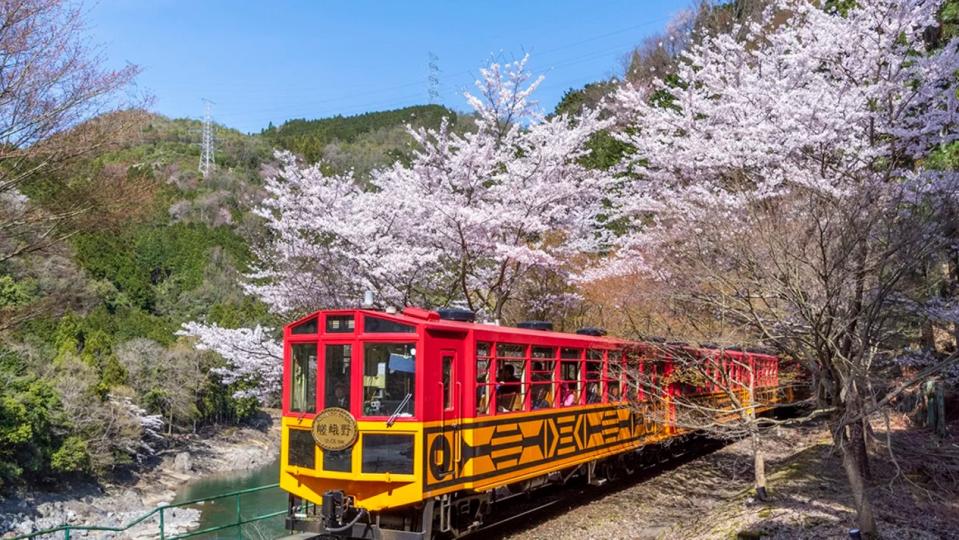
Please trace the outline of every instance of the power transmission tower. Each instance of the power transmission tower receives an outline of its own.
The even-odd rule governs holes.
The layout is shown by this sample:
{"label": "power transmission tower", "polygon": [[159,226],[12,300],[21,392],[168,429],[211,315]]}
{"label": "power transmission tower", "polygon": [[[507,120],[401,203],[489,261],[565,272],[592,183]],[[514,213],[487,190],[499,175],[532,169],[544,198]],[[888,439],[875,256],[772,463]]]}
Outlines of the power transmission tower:
{"label": "power transmission tower", "polygon": [[212,124],[212,106],[214,103],[210,100],[204,98],[205,108],[202,131],[202,147],[198,170],[202,174],[203,178],[207,178],[215,166],[214,151],[213,122]]}
{"label": "power transmission tower", "polygon": [[440,97],[439,90],[439,86],[440,82],[439,77],[440,70],[438,66],[438,57],[431,50],[428,54],[428,91],[429,103],[434,104],[438,102]]}

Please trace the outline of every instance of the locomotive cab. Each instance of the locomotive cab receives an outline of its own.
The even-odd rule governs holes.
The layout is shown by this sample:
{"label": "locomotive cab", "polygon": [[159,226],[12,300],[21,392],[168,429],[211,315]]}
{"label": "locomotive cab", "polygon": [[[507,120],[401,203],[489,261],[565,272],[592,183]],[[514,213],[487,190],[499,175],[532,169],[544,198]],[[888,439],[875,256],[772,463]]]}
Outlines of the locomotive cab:
{"label": "locomotive cab", "polygon": [[[434,312],[408,309],[403,315],[364,310],[323,311],[293,322],[284,329],[284,368],[280,488],[309,501],[323,501],[326,492],[340,492],[349,504],[372,511],[396,506],[398,501],[422,501],[423,451],[423,429],[438,426],[454,429],[458,426],[463,392],[458,365],[466,332],[451,330],[423,329],[418,322],[437,318]],[[452,462],[452,454],[438,457],[441,465]]]}

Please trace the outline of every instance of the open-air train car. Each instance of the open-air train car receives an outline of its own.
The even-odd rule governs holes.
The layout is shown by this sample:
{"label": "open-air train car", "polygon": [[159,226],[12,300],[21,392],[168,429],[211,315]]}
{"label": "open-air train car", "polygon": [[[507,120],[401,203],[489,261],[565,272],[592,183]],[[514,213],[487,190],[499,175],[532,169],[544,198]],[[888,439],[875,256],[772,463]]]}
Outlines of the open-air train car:
{"label": "open-air train car", "polygon": [[[670,362],[644,354],[644,344],[594,335],[573,334],[444,319],[436,312],[407,307],[401,314],[359,309],[319,311],[288,325],[284,330],[283,406],[280,486],[291,495],[290,529],[362,538],[424,539],[439,533],[459,535],[481,526],[493,505],[507,492],[515,493],[584,473],[591,481],[609,467],[625,466],[636,448],[678,435],[678,430],[662,420],[667,414],[644,414],[643,407],[668,407],[660,401],[644,400],[642,388],[629,383],[629,378],[667,376]],[[769,392],[778,386],[778,358],[769,355],[727,351],[755,368],[756,388]]]}

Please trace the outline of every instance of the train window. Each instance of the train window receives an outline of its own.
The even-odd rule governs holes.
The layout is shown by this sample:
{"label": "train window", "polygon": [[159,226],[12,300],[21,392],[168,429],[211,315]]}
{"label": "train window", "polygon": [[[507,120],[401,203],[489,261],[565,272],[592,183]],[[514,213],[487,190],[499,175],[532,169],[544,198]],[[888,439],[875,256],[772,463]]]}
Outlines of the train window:
{"label": "train window", "polygon": [[625,377],[625,357],[623,351],[618,350],[608,351],[608,364],[606,373],[603,382],[603,388],[604,402],[618,402],[622,401],[624,395],[623,388]]}
{"label": "train window", "polygon": [[504,359],[518,359],[522,360],[525,359],[526,351],[526,346],[518,344],[498,343],[496,349],[497,358]]}
{"label": "train window", "polygon": [[551,365],[556,356],[556,349],[553,347],[546,347],[534,346],[531,350],[531,357],[534,359],[549,360]]}
{"label": "train window", "polygon": [[449,355],[444,355],[442,358],[442,381],[444,393],[444,404],[443,406],[444,410],[449,410],[452,408],[453,398],[452,371],[453,367],[453,357]]}
{"label": "train window", "polygon": [[556,354],[556,349],[552,347],[533,347],[531,352],[530,401],[531,409],[536,410],[550,407],[552,402],[552,383]]}
{"label": "train window", "polygon": [[415,333],[415,327],[380,318],[367,316],[364,319],[364,331],[368,333]]}
{"label": "train window", "polygon": [[354,317],[351,315],[328,315],[326,318],[326,333],[352,333],[354,330]]}
{"label": "train window", "polygon": [[288,430],[288,465],[298,467],[313,468],[316,466],[315,459],[315,454],[316,446],[310,430],[294,429]]}
{"label": "train window", "polygon": [[415,410],[415,379],[416,351],[413,343],[364,343],[364,360],[363,383],[364,391],[363,414],[367,416],[397,416],[403,418],[411,417]]}
{"label": "train window", "polygon": [[325,352],[325,393],[324,404],[325,408],[338,407],[350,410],[350,386],[351,352],[352,346],[348,344],[339,344],[337,345],[326,345]]}
{"label": "train window", "polygon": [[705,372],[706,384],[706,388],[708,392],[712,393],[718,390],[717,383],[716,384],[718,371],[717,369],[715,357],[711,357],[706,360]]}
{"label": "train window", "polygon": [[291,331],[291,334],[299,335],[304,334],[317,334],[317,319],[318,318],[314,317],[310,319],[293,327]]}
{"label": "train window", "polygon": [[490,344],[486,343],[477,343],[476,358],[477,363],[476,367],[477,377],[476,400],[476,411],[477,415],[487,415],[491,414],[490,407],[491,403],[490,399],[491,393],[495,384],[491,376],[492,360],[490,356],[491,350]]}
{"label": "train window", "polygon": [[329,451],[325,450],[322,452],[323,456],[323,468],[325,471],[340,472],[352,472],[352,447],[341,451]]}
{"label": "train window", "polygon": [[555,405],[564,407],[574,405],[580,403],[580,386],[582,349],[563,348],[561,351],[560,372],[559,389],[557,393]]}
{"label": "train window", "polygon": [[515,344],[497,344],[497,356],[496,360],[497,370],[497,378],[496,394],[497,412],[508,412],[522,410],[525,396],[525,389],[524,377],[527,346]]}
{"label": "train window", "polygon": [[[627,352],[626,363],[627,368],[626,373],[625,385],[626,397],[630,400],[634,394],[637,400],[644,401],[646,397],[643,386],[640,382],[641,372],[642,367],[639,352]],[[635,388],[635,394],[633,391]]]}
{"label": "train window", "polygon": [[642,384],[645,393],[648,399],[661,399],[665,393],[665,389],[660,388],[660,378],[663,366],[660,362],[647,362],[644,367],[645,375],[642,380]]}
{"label": "train window", "polygon": [[362,436],[362,473],[382,473],[413,474],[414,440],[413,435],[386,434],[375,434],[369,433]]}
{"label": "train window", "polygon": [[317,343],[293,344],[291,348],[292,373],[290,392],[290,410],[296,412],[314,413],[316,409],[317,363]]}
{"label": "train window", "polygon": [[602,372],[603,358],[604,352],[600,350],[590,349],[587,353],[585,368],[586,394],[586,403],[591,404],[601,402],[602,398],[600,383]]}

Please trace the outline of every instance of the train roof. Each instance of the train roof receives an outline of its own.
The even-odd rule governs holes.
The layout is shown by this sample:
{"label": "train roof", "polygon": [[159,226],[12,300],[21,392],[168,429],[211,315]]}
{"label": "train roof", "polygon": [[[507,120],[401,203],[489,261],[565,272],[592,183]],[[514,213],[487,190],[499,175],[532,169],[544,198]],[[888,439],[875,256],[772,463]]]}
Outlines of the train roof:
{"label": "train roof", "polygon": [[595,336],[547,330],[528,329],[487,323],[455,321],[441,318],[438,312],[414,307],[407,307],[401,312],[390,313],[385,311],[369,309],[332,309],[315,311],[284,326],[288,329],[308,321],[321,314],[340,315],[353,313],[371,316],[407,325],[422,326],[429,329],[464,332],[474,332],[478,334],[495,334],[499,336],[509,335],[528,338],[535,340],[552,339],[594,343],[610,346],[621,346],[637,342],[613,337]]}
{"label": "train roof", "polygon": [[[582,345],[587,343],[604,347],[622,347],[626,346],[649,347],[655,344],[639,340],[632,340],[606,336],[596,336],[548,330],[531,329],[487,323],[456,321],[441,318],[439,312],[415,307],[406,307],[400,312],[389,312],[372,309],[353,308],[317,310],[286,325],[287,330],[316,318],[321,314],[334,315],[356,314],[367,315],[394,322],[434,330],[461,332],[473,332],[477,339],[498,340],[507,340],[511,336],[534,342],[556,341]],[[732,355],[747,354],[753,356],[776,358],[773,354],[727,348],[723,349],[710,347],[683,345],[671,345],[667,343],[660,345],[665,348],[680,349],[705,353],[720,350]]]}

